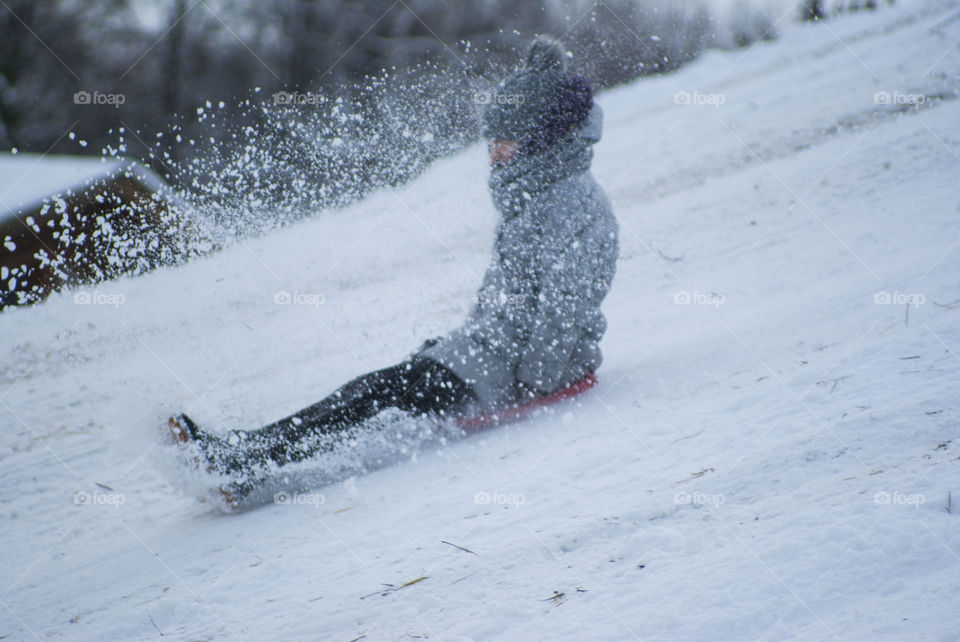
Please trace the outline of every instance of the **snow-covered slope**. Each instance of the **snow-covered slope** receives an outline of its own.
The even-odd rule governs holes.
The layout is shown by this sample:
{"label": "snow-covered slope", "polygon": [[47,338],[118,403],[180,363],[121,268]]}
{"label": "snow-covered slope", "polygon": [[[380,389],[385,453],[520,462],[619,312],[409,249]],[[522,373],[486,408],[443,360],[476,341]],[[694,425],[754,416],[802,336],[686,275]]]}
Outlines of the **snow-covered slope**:
{"label": "snow-covered slope", "polygon": [[[313,402],[350,376],[399,360],[422,341],[459,323],[485,268],[496,220],[485,189],[485,151],[479,146],[439,163],[413,184],[177,268],[55,297],[40,306],[1,314],[0,454],[0,637],[84,639],[702,639],[958,639],[960,629],[960,306],[960,201],[959,22],[929,31],[959,8],[958,2],[909,2],[816,25],[789,26],[780,41],[737,52],[712,53],[674,76],[646,80],[602,95],[608,130],[596,153],[595,173],[610,195],[622,225],[620,270],[605,307],[610,322],[600,385],[578,401],[539,417],[408,457],[410,461],[248,513],[222,517],[169,484],[157,428],[165,414],[182,408],[212,428],[253,427]],[[903,104],[914,93],[927,96],[919,109]]]}

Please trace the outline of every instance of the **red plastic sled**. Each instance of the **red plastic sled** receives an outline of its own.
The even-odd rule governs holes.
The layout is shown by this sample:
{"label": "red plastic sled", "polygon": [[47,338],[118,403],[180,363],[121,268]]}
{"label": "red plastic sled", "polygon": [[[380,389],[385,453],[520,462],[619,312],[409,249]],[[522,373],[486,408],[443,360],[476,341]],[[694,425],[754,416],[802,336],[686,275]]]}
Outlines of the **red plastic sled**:
{"label": "red plastic sled", "polygon": [[562,389],[548,395],[479,416],[458,418],[457,423],[462,428],[473,429],[506,422],[520,418],[539,408],[551,405],[562,400],[574,397],[595,386],[598,380],[595,372],[591,372],[582,379]]}

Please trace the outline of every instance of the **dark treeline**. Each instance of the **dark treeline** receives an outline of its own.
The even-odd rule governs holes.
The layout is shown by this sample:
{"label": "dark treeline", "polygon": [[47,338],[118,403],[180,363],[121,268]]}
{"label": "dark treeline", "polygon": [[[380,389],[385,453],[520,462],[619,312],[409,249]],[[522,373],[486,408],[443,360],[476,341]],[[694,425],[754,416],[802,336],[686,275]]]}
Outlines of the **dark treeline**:
{"label": "dark treeline", "polygon": [[[477,94],[502,73],[532,35],[545,32],[561,37],[573,53],[573,68],[603,87],[678,68],[709,47],[739,47],[776,36],[774,25],[791,0],[730,0],[723,15],[711,15],[708,0],[548,0],[541,2],[506,0],[441,1],[437,0],[100,0],[6,0],[0,10],[0,149],[57,153],[122,155],[145,161],[180,188],[223,193],[208,183],[217,172],[246,172],[256,159],[264,175],[242,177],[236,187],[251,187],[258,199],[277,191],[293,169],[302,180],[319,180],[327,192],[313,195],[310,205],[348,202],[366,187],[400,182],[417,173],[430,159],[458,149],[476,137]],[[803,0],[800,11],[822,16],[830,2]],[[266,149],[242,150],[256,139]],[[406,133],[397,139],[399,123]]]}
{"label": "dark treeline", "polygon": [[[704,3],[697,0],[637,0],[522,2],[511,0],[438,1],[278,0],[271,2],[233,0],[7,0],[0,9],[0,148],[26,151],[99,154],[108,144],[116,144],[119,125],[137,134],[128,136],[126,155],[142,155],[154,132],[165,130],[178,115],[183,137],[223,137],[225,130],[211,131],[199,124],[195,109],[209,101],[234,106],[257,86],[267,101],[277,90],[315,92],[341,96],[355,95],[366,77],[397,69],[409,83],[411,70],[424,65],[435,72],[457,72],[462,78],[491,76],[534,32],[560,34],[575,54],[576,66],[603,87],[643,75],[675,69],[718,40],[717,31]],[[767,34],[769,17],[757,12],[738,27],[738,45]],[[85,149],[64,137],[68,130],[89,143]],[[172,145],[173,156],[186,153]]]}
{"label": "dark treeline", "polygon": [[[274,0],[6,0],[0,8],[0,150],[124,156],[147,162],[181,191],[193,193],[219,217],[243,218],[245,208],[268,205],[271,211],[300,211],[348,202],[372,187],[406,181],[434,158],[459,149],[476,138],[476,116],[483,105],[478,96],[504,73],[533,34],[548,33],[561,37],[573,54],[572,67],[603,87],[678,68],[709,47],[739,47],[776,36],[774,26],[792,0],[729,0],[722,15],[711,15],[709,0],[548,0],[541,2],[506,0]],[[802,11],[825,15],[824,2],[801,5]]]}
{"label": "dark treeline", "polygon": [[[99,154],[109,145],[116,146],[119,126],[128,130],[123,154],[143,158],[155,135],[176,123],[182,138],[222,139],[230,128],[225,114],[216,128],[202,125],[195,110],[209,102],[235,107],[259,86],[261,99],[269,102],[276,91],[311,92],[356,100],[353,110],[383,109],[382,96],[363,96],[367,78],[392,72],[394,81],[415,84],[428,75],[446,76],[446,86],[469,92],[495,76],[533,33],[550,33],[561,36],[574,54],[574,67],[601,87],[678,68],[709,46],[745,46],[758,39],[774,37],[772,8],[781,9],[786,3],[735,1],[726,16],[711,16],[706,0],[549,0],[541,3],[506,0],[441,1],[433,0],[278,0],[270,2],[231,0],[6,0],[0,10],[0,148],[39,152]],[[463,133],[470,114],[448,117],[448,132]],[[171,142],[165,149],[173,160],[191,152]],[[83,149],[64,135],[70,130],[89,144]],[[824,2],[818,1],[804,10],[822,14]]]}
{"label": "dark treeline", "polygon": [[[776,37],[775,25],[791,12],[798,18],[824,19],[838,3],[849,10],[856,3],[803,0],[470,0],[273,0],[4,0],[0,5],[0,149],[39,153],[121,156],[144,163],[165,177],[172,187],[153,200],[164,203],[162,221],[127,236],[118,232],[136,204],[99,207],[98,264],[111,266],[86,279],[94,281],[183,259],[332,206],[347,204],[375,187],[405,183],[435,159],[463,148],[478,138],[478,118],[497,79],[507,73],[534,34],[546,33],[561,38],[572,54],[571,67],[601,88],[677,69],[710,47],[733,48]],[[79,226],[60,229],[51,264],[56,283],[76,282],[79,270],[60,249],[79,243],[86,234]],[[146,260],[131,247],[163,247],[162,258]],[[30,270],[20,265],[19,280],[29,284]],[[97,198],[107,205],[113,196],[106,191]]]}

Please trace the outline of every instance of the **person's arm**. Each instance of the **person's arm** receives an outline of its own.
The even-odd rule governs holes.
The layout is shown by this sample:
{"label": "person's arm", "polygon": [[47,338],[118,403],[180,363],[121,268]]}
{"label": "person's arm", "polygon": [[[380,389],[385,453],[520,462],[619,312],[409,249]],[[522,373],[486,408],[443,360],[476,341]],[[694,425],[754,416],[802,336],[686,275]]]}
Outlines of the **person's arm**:
{"label": "person's arm", "polygon": [[544,393],[554,391],[566,374],[566,370],[571,354],[581,337],[577,320],[585,314],[585,298],[578,288],[580,279],[575,268],[567,257],[561,257],[544,275],[536,306],[536,311],[529,339],[524,347],[516,373],[516,382],[529,390]]}
{"label": "person's arm", "polygon": [[543,239],[540,263],[536,272],[540,275],[537,296],[530,311],[532,315],[529,337],[521,352],[521,356],[515,376],[518,384],[528,389],[541,392],[552,392],[567,374],[565,370],[571,355],[580,339],[581,326],[591,307],[591,279],[594,272],[589,248],[584,247],[580,238],[585,223],[570,214],[584,209],[578,198],[567,198],[557,194],[543,205],[548,211],[558,214],[554,218],[557,223]]}

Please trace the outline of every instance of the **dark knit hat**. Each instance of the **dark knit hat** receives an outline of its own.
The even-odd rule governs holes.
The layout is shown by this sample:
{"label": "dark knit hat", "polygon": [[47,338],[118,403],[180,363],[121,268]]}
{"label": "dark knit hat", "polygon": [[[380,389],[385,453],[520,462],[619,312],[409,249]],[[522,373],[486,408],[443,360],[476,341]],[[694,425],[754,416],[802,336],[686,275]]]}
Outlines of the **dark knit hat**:
{"label": "dark knit hat", "polygon": [[567,51],[559,41],[542,35],[532,42],[524,59],[515,72],[499,83],[484,114],[484,134],[487,139],[519,141],[525,151],[535,153],[547,148],[585,121],[592,107],[592,86],[580,76],[567,77]]}
{"label": "dark knit hat", "polygon": [[562,44],[550,37],[540,36],[532,42],[525,57],[515,72],[500,82],[491,97],[490,104],[484,115],[484,133],[487,138],[502,140],[520,140],[536,126],[536,119],[553,99],[556,90],[566,76],[566,52]]}

